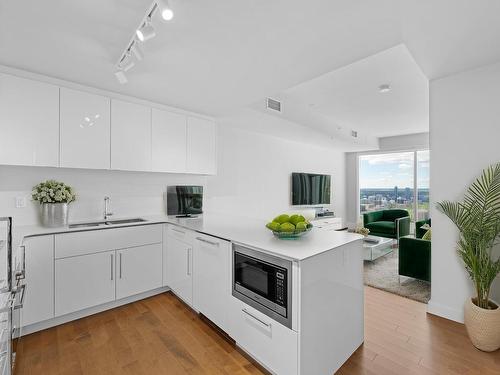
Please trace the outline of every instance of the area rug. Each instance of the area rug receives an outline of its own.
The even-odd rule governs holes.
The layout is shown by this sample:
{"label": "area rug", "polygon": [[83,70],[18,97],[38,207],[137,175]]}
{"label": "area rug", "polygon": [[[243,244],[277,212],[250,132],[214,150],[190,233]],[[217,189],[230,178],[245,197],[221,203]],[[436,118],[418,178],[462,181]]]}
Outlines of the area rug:
{"label": "area rug", "polygon": [[427,304],[430,298],[430,283],[423,281],[401,276],[401,283],[399,282],[398,269],[398,250],[396,247],[393,252],[377,259],[374,262],[364,261],[364,284],[373,287],[392,293]]}

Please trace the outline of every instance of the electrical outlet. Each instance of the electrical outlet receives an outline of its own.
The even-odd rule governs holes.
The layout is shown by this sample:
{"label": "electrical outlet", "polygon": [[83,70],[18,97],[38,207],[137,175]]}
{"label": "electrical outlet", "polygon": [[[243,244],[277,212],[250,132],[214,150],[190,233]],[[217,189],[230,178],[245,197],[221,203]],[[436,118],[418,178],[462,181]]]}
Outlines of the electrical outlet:
{"label": "electrical outlet", "polygon": [[15,200],[15,207],[18,208],[25,208],[26,206],[26,197],[22,196],[23,197],[16,197]]}

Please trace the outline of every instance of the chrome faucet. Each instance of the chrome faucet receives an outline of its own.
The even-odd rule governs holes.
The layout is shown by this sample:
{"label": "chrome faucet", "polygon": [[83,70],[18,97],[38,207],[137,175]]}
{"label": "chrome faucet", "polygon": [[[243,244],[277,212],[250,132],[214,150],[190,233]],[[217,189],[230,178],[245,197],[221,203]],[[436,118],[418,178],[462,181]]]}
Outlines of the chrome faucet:
{"label": "chrome faucet", "polygon": [[110,198],[107,196],[105,196],[104,199],[104,220],[108,220],[109,217],[113,215],[113,213],[109,211]]}

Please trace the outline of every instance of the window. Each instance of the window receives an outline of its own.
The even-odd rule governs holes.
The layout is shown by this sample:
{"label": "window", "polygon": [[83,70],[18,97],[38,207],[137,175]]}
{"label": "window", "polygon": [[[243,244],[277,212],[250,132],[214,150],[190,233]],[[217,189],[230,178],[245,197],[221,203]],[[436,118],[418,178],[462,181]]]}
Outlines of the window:
{"label": "window", "polygon": [[426,219],[429,214],[429,150],[418,151],[386,153],[359,156],[359,183],[360,213],[384,209],[399,208],[408,210],[412,221]]}

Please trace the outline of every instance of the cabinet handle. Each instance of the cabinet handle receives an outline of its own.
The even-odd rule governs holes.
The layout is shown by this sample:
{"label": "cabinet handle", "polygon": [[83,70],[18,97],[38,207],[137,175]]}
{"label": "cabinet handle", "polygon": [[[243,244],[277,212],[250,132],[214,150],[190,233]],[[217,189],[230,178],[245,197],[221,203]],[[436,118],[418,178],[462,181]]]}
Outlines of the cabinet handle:
{"label": "cabinet handle", "polygon": [[173,228],[170,229],[173,231],[184,235],[185,233],[186,232]]}
{"label": "cabinet handle", "polygon": [[121,280],[122,276],[122,253],[120,253],[119,256],[119,277]]}
{"label": "cabinet handle", "polygon": [[196,237],[197,240],[211,245],[214,246],[219,246],[219,243],[217,242],[210,241],[205,239],[201,237]]}
{"label": "cabinet handle", "polygon": [[110,261],[111,267],[111,280],[113,280],[113,272],[114,274],[113,270],[114,272],[113,267],[113,262],[114,258],[113,254],[110,255],[111,259],[111,263]]}
{"label": "cabinet handle", "polygon": [[22,268],[21,270],[16,272],[15,275],[16,280],[25,279],[26,267],[26,246],[24,245],[19,246],[23,249],[22,254]]}
{"label": "cabinet handle", "polygon": [[243,314],[244,313],[252,318],[266,327],[269,328],[271,327],[271,324],[269,323],[267,323],[250,313],[249,311],[244,308],[242,310]]}
{"label": "cabinet handle", "polygon": [[25,294],[26,288],[26,284],[23,284],[23,285],[13,288],[14,295],[18,295],[16,294],[21,291],[22,292],[21,296],[19,300],[19,304],[16,305],[15,302],[15,298],[14,296],[13,309],[15,310],[20,309],[23,307]]}
{"label": "cabinet handle", "polygon": [[191,248],[188,248],[187,251],[187,275],[190,276],[191,276]]}

